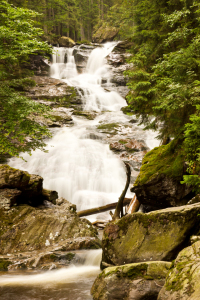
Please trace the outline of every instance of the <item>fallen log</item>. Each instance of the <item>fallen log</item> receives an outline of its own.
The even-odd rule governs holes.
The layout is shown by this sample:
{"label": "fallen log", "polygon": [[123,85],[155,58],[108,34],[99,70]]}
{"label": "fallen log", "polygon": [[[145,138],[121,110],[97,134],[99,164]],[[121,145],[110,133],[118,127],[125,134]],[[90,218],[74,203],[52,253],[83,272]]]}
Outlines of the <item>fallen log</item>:
{"label": "fallen log", "polygon": [[[80,217],[91,215],[107,211],[114,209],[115,209],[118,203],[119,202],[115,202],[115,203],[108,204],[104,206],[99,207],[85,210],[77,212],[77,215]],[[131,201],[133,199],[129,198],[124,198],[123,205],[124,206],[128,205]]]}

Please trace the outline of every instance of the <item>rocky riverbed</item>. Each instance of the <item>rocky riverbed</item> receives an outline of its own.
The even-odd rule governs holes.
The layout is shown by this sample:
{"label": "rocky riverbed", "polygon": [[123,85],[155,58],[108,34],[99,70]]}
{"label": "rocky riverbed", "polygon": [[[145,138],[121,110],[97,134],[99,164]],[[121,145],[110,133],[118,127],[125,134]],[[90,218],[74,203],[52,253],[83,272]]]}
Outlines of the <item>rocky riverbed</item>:
{"label": "rocky riverbed", "polygon": [[[139,212],[127,215],[118,220],[109,222],[104,230],[102,242],[103,252],[101,266],[104,270],[99,274],[99,268],[95,269],[96,278],[91,291],[93,299],[159,300],[172,299],[194,300],[199,298],[199,242],[200,238],[199,229],[200,199],[186,186],[180,184],[180,179],[186,171],[183,153],[172,153],[170,144],[149,151],[156,146],[155,135],[151,132],[145,132],[138,126],[139,122],[134,116],[123,114],[121,108],[126,105],[124,98],[128,91],[126,85],[127,79],[123,75],[123,71],[131,67],[126,61],[129,55],[123,51],[132,44],[128,41],[105,47],[94,45],[80,45],[68,50],[55,48],[60,54],[54,57],[54,63],[41,62],[42,58],[35,59],[32,68],[37,76],[33,77],[37,85],[25,91],[27,96],[52,108],[51,118],[47,119],[37,115],[31,116],[38,122],[51,128],[54,138],[47,142],[48,153],[36,152],[30,156],[22,154],[26,161],[11,159],[8,164],[14,168],[4,165],[0,165],[0,211],[1,215],[0,234],[0,271],[15,271],[53,270],[83,264],[87,261],[85,249],[91,253],[89,260],[94,256],[93,249],[101,249],[101,242],[96,229],[89,220],[78,217],[76,211],[117,201],[125,185],[126,177],[123,161],[131,166],[131,191],[134,192],[142,205]],[[95,216],[95,219],[109,219],[109,214]],[[80,299],[91,299],[88,293]],[[77,294],[66,299],[79,299]],[[129,192],[129,196],[133,198],[133,193]]]}

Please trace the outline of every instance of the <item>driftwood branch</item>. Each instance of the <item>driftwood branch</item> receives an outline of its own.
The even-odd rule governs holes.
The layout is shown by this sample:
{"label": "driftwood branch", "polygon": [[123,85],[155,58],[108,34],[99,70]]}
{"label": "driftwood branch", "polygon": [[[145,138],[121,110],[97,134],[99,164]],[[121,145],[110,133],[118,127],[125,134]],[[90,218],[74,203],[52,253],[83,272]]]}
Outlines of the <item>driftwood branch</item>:
{"label": "driftwood branch", "polygon": [[[117,202],[103,206],[95,208],[85,210],[77,212],[77,215],[80,217],[91,215],[107,211],[114,209],[115,209],[118,203],[119,202]],[[124,206],[128,205],[131,201],[131,198],[124,198],[123,205]]]}
{"label": "driftwood branch", "polygon": [[135,194],[129,205],[127,209],[127,214],[131,214],[138,211],[139,207],[140,207],[140,203]]}
{"label": "driftwood branch", "polygon": [[128,163],[124,162],[126,167],[126,170],[127,178],[125,187],[120,197],[119,198],[115,211],[114,215],[113,216],[113,220],[119,219],[120,217],[120,213],[121,211],[121,216],[123,216],[123,202],[127,191],[130,183],[131,171],[130,167]]}

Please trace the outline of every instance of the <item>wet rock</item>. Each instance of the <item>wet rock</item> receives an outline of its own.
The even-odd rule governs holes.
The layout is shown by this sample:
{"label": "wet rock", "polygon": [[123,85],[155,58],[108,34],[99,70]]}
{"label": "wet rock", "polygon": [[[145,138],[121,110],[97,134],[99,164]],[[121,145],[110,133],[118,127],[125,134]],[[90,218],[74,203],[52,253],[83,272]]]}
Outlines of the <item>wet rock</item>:
{"label": "wet rock", "polygon": [[116,67],[117,66],[118,66],[125,63],[125,60],[124,56],[116,53],[110,53],[107,57],[107,59],[108,63]]}
{"label": "wet rock", "polygon": [[130,50],[134,45],[134,43],[130,40],[132,39],[127,39],[123,41],[122,41],[117,44],[113,50],[113,52],[126,52],[126,50]]}
{"label": "wet rock", "polygon": [[94,283],[91,290],[92,295],[94,300],[114,300],[118,299],[135,300],[142,300],[147,299],[152,300],[156,300],[159,292],[164,283],[164,280],[169,270],[171,263],[158,261],[156,262],[136,263],[132,264],[128,264],[123,266],[111,267],[106,268],[97,278]]}
{"label": "wet rock", "polygon": [[0,271],[7,271],[9,266],[12,262],[7,259],[9,258],[0,258]]}
{"label": "wet rock", "polygon": [[95,118],[98,114],[98,113],[87,111],[80,111],[74,110],[72,114],[77,116],[81,116],[84,117],[89,120],[94,120]]}
{"label": "wet rock", "polygon": [[[73,120],[71,116],[71,111],[69,111],[69,109],[63,107],[59,107],[57,108],[53,108],[53,110],[49,113],[50,115],[50,117],[46,118],[43,116],[34,114],[32,117],[35,121],[42,125],[43,125],[47,126],[51,128],[57,127],[61,127],[67,124],[69,125],[73,124]],[[54,105],[56,104],[56,100],[53,104]],[[45,105],[47,104],[45,103],[44,103]]]}
{"label": "wet rock", "polygon": [[70,38],[65,36],[63,36],[59,38],[58,41],[60,47],[67,47],[67,48],[75,46],[75,42]]}
{"label": "wet rock", "polygon": [[124,145],[119,142],[114,142],[110,144],[110,150],[116,151],[118,152],[121,151],[119,152],[124,151],[125,151],[125,149]]}
{"label": "wet rock", "polygon": [[97,129],[101,132],[104,133],[112,134],[116,134],[118,129],[119,129],[120,125],[116,123],[110,123],[106,124],[102,124],[98,125]]}
{"label": "wet rock", "polygon": [[[71,207],[68,203],[61,206],[47,207],[37,207],[37,208],[26,205],[17,206],[8,211],[6,211],[0,208],[1,221],[0,222],[0,254],[49,249],[63,247],[67,250],[76,249],[86,246],[90,243],[90,238],[93,237],[94,241],[98,240],[96,230],[88,220],[79,218],[74,210],[73,206]],[[69,248],[67,246],[69,241]],[[80,238],[84,240],[79,240]]]}
{"label": "wet rock", "polygon": [[80,52],[77,50],[74,55],[74,57],[77,68],[85,68],[88,60],[89,54],[88,56],[88,52],[84,52],[82,51]]}
{"label": "wet rock", "polygon": [[0,189],[0,206],[5,209],[8,210],[16,203],[17,203],[17,201],[22,192],[16,189],[10,189],[6,188],[4,189]]}
{"label": "wet rock", "polygon": [[102,242],[103,254],[103,262],[109,263],[115,265],[120,265],[128,263],[148,261],[159,261],[164,260],[169,261],[175,258],[179,251],[184,248],[184,243],[188,242],[190,237],[196,229],[195,227],[199,224],[198,216],[200,209],[200,204],[195,204],[186,206],[169,208],[155,211],[145,214],[138,212],[124,217],[118,221],[109,223],[104,230]]}
{"label": "wet rock", "polygon": [[76,206],[77,205],[73,204],[64,198],[63,197],[59,197],[61,198],[56,199],[56,205],[60,206],[63,205],[62,208],[65,209],[70,210],[72,212],[76,212]]}
{"label": "wet rock", "polygon": [[32,99],[34,100],[47,101],[45,102],[41,102],[47,105],[48,104],[54,107],[66,107],[64,108],[76,107],[76,110],[79,104],[81,104],[81,99],[78,93],[74,87],[68,86],[68,84],[58,79],[47,77],[36,76],[31,78],[36,82],[36,86],[32,88],[29,88],[26,95]]}
{"label": "wet rock", "polygon": [[58,199],[58,195],[57,191],[47,190],[48,189],[43,189],[42,191],[42,195],[44,200],[47,200],[53,203],[54,204],[56,204],[56,200]]}
{"label": "wet rock", "polygon": [[103,25],[93,34],[92,41],[94,43],[104,43],[109,41],[113,41],[113,40],[116,36],[118,33],[119,29],[115,28],[116,27],[111,27],[104,25]]}
{"label": "wet rock", "polygon": [[172,143],[170,144],[154,148],[144,156],[140,173],[134,185],[131,189],[131,191],[136,193],[138,199],[142,204],[147,205],[154,206],[158,208],[163,208],[172,206],[185,205],[191,197],[191,187],[185,185],[180,183],[181,180],[184,173],[184,155],[182,152],[173,150]]}
{"label": "wet rock", "polygon": [[166,279],[165,285],[159,293],[158,300],[172,300],[176,299],[187,300],[192,300],[199,299],[200,291],[200,284],[199,280],[200,274],[200,263],[199,265],[200,257],[200,240],[191,246],[184,249],[180,252],[173,265]]}
{"label": "wet rock", "polygon": [[48,76],[50,73],[50,66],[48,60],[43,57],[44,56],[38,55],[29,55],[29,58],[26,64],[24,64],[24,67],[34,72],[35,75],[40,76]]}
{"label": "wet rock", "polygon": [[[6,189],[4,188],[12,189],[16,189],[22,192],[20,195],[18,192],[12,192],[13,194],[12,194],[15,200],[20,198],[20,202],[23,199],[27,199],[28,202],[31,198],[35,198],[36,203],[37,201],[37,197],[41,195],[42,193],[43,178],[38,175],[32,175],[27,172],[12,168],[10,166],[6,165],[0,165],[0,189]],[[6,191],[2,191],[3,194],[6,198]],[[17,193],[16,196],[18,198],[15,198],[13,193]],[[9,190],[8,192],[7,196],[8,194],[9,196]],[[11,198],[12,200],[12,195]]]}

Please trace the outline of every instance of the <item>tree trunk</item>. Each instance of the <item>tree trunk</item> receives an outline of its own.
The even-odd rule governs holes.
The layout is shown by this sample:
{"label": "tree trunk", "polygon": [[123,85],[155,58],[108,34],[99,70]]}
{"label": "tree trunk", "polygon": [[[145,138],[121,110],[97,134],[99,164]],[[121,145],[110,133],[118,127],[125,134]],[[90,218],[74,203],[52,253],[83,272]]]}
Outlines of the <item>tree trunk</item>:
{"label": "tree trunk", "polygon": [[121,218],[120,217],[120,213],[121,211],[121,216],[123,216],[123,201],[125,197],[127,191],[130,183],[131,172],[130,167],[128,163],[124,162],[126,167],[126,170],[127,178],[125,187],[120,197],[116,207],[115,212],[112,218],[114,220]]}

